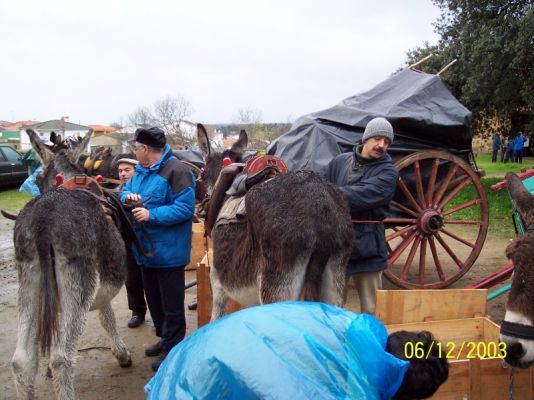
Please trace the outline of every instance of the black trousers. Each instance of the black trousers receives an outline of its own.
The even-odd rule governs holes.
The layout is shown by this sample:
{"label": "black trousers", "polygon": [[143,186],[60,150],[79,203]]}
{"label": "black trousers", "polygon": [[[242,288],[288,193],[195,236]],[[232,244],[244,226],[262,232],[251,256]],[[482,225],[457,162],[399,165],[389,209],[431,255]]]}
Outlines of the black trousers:
{"label": "black trousers", "polygon": [[132,312],[132,314],[136,314],[144,317],[147,310],[147,305],[145,301],[141,269],[137,264],[130,250],[127,250],[127,278],[125,284],[127,293],[128,307]]}
{"label": "black trousers", "polygon": [[169,350],[175,345],[184,339],[186,330],[186,324],[184,307],[185,291],[185,277],[184,266],[175,268],[141,268],[142,272],[143,282],[149,310],[156,329],[156,335],[161,338],[160,343],[161,347],[165,350]]}

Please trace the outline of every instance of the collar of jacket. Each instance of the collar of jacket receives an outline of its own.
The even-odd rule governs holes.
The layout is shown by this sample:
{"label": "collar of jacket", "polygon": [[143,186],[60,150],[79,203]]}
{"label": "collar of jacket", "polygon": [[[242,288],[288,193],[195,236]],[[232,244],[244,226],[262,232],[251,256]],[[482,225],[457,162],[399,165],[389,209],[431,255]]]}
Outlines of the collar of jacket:
{"label": "collar of jacket", "polygon": [[170,145],[166,144],[164,148],[164,150],[161,157],[157,160],[155,164],[150,167],[145,167],[140,164],[137,164],[135,168],[137,173],[143,174],[147,174],[151,172],[156,172],[161,169],[164,164],[173,156]]}

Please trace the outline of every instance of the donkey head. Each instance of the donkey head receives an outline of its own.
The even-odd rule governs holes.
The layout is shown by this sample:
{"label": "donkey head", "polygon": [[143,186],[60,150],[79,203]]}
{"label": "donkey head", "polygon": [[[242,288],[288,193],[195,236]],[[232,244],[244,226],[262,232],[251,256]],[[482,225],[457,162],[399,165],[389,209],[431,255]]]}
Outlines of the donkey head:
{"label": "donkey head", "polygon": [[[205,162],[205,166],[201,176],[201,181],[209,197],[212,193],[213,189],[223,167],[223,159],[227,157],[231,159],[234,162],[241,162],[243,154],[248,144],[248,137],[245,130],[241,130],[238,141],[232,145],[230,149],[225,150],[221,153],[214,152],[210,145],[208,136],[206,130],[202,124],[197,124],[197,128],[198,144],[202,152]],[[204,199],[197,199],[197,200],[201,201]]]}
{"label": "donkey head", "polygon": [[84,138],[79,143],[77,147],[69,147],[65,145],[59,136],[54,136],[54,146],[50,148],[42,143],[35,131],[28,129],[27,132],[32,146],[41,160],[43,164],[44,169],[39,176],[37,180],[37,184],[42,194],[54,187],[57,174],[62,174],[65,180],[66,180],[77,174],[81,173],[77,163],[80,156],[86,148],[92,135],[92,129],[89,130]]}
{"label": "donkey head", "polygon": [[501,326],[501,341],[506,343],[506,360],[510,365],[525,368],[534,363],[534,232],[530,232],[534,227],[534,196],[528,192],[518,177],[514,174],[509,172],[506,176],[509,192],[527,228],[526,234],[516,237],[506,250],[506,256],[514,263],[514,272],[512,280],[512,286],[506,306],[506,312],[504,320]]}

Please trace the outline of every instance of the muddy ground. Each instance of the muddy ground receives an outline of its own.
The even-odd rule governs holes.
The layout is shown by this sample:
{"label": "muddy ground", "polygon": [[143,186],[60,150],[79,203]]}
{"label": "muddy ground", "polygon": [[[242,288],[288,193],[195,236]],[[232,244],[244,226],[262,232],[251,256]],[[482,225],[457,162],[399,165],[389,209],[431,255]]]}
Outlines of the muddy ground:
{"label": "muddy ground", "polygon": [[[127,329],[130,312],[127,307],[126,294],[124,288],[113,301],[120,333],[129,347],[133,357],[133,367],[121,370],[110,351],[107,337],[99,324],[96,311],[89,314],[87,326],[79,344],[79,349],[75,371],[75,388],[79,399],[100,400],[114,399],[119,400],[135,400],[144,398],[143,387],[153,374],[150,368],[153,359],[145,357],[143,349],[156,341],[150,320],[137,329]],[[16,301],[17,281],[13,258],[12,230],[13,222],[0,217],[0,324],[1,328],[0,343],[0,399],[16,399],[15,387],[10,369],[10,361],[16,345],[17,329],[17,310]],[[463,288],[487,276],[505,264],[504,249],[510,241],[506,239],[488,237],[485,242],[482,254],[467,274],[452,287]],[[50,399],[54,397],[50,380],[45,377],[46,369],[46,361],[41,360],[36,387],[39,399]],[[505,295],[489,303],[487,312],[494,321],[500,322],[504,315]],[[187,335],[191,334],[197,327],[197,312],[187,310]],[[196,288],[186,290],[186,304],[192,303],[196,298]],[[354,310],[355,299],[353,295],[349,300],[349,308]],[[186,281],[195,279],[194,273],[189,271]],[[385,288],[396,288],[392,285],[385,282]]]}

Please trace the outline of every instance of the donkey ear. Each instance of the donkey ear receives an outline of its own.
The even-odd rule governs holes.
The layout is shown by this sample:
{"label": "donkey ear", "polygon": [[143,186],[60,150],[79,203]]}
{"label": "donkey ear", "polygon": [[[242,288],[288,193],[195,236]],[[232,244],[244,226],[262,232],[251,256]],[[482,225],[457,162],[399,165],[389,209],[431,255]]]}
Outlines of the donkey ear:
{"label": "donkey ear", "polygon": [[31,145],[36,152],[45,167],[51,163],[54,159],[54,153],[50,150],[44,145],[36,132],[32,129],[27,129],[26,131],[29,137]]}
{"label": "donkey ear", "polygon": [[241,154],[244,153],[245,149],[247,148],[248,142],[248,138],[247,134],[245,130],[241,130],[239,136],[238,141],[233,144],[230,150],[231,151],[235,153]]}
{"label": "donkey ear", "polygon": [[524,221],[527,226],[534,224],[534,197],[526,188],[523,184],[519,177],[514,173],[508,172],[505,177],[508,184],[508,188],[510,195],[514,202]]}
{"label": "donkey ear", "polygon": [[79,144],[75,147],[71,149],[69,149],[68,154],[69,159],[73,164],[77,164],[80,157],[85,151],[88,145],[91,138],[93,131],[91,127]]}
{"label": "donkey ear", "polygon": [[211,147],[209,142],[209,138],[207,132],[205,128],[201,123],[197,124],[197,138],[198,144],[200,148],[204,158],[204,160],[208,160],[210,158],[211,154]]}

